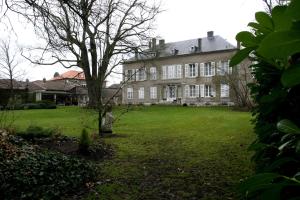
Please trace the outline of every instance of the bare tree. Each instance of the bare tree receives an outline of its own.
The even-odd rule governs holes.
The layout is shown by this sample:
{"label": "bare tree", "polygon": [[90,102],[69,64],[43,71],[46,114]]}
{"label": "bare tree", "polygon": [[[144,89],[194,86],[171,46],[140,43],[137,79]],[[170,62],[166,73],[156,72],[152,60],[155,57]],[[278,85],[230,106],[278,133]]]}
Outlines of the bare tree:
{"label": "bare tree", "polygon": [[[155,17],[160,11],[157,3],[145,0],[4,0],[8,9],[21,15],[34,25],[36,32],[45,43],[43,47],[33,49],[41,51],[40,56],[34,58],[24,54],[32,63],[43,65],[53,65],[59,63],[67,68],[74,66],[78,66],[83,70],[86,80],[89,98],[89,106],[99,109],[98,125],[100,135],[101,131],[102,118],[106,112],[105,103],[102,97],[102,86],[107,77],[117,68],[126,55],[132,52],[141,51],[145,45],[142,44],[149,39],[148,33],[152,30]],[[52,62],[44,62],[50,60]]]}
{"label": "bare tree", "polygon": [[290,0],[262,0],[265,4],[266,8],[266,12],[271,13],[273,8],[278,5],[287,5],[285,4],[289,3]]}
{"label": "bare tree", "polygon": [[[216,77],[215,82],[217,84],[224,83],[228,84],[231,92],[231,95],[236,106],[243,108],[251,109],[253,106],[253,102],[251,99],[250,88],[249,90],[248,84],[252,83],[254,80],[250,71],[249,70],[248,66],[250,65],[250,61],[246,62],[244,62],[237,66],[232,69],[229,68],[226,70],[219,68],[217,68],[217,69],[219,76]],[[219,74],[221,73],[222,75]]]}
{"label": "bare tree", "polygon": [[[10,92],[9,97],[9,98],[13,98],[14,97],[13,93],[14,89],[14,80],[20,79],[24,74],[24,71],[18,68],[19,64],[19,60],[20,52],[17,48],[13,48],[12,49],[10,40],[1,40],[0,43],[0,78],[4,79],[8,79],[7,83],[7,87],[8,87]],[[7,82],[3,82],[3,84],[5,83]]]}

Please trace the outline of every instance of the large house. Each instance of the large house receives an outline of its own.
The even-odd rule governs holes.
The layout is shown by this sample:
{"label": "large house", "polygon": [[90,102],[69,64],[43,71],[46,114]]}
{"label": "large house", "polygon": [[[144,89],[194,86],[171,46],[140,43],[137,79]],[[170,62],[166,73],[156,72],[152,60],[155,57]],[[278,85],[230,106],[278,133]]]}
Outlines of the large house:
{"label": "large house", "polygon": [[[122,104],[146,104],[169,103],[204,105],[227,104],[234,104],[233,92],[228,81],[225,77],[233,73],[229,63],[230,58],[234,55],[238,48],[228,42],[220,36],[215,36],[213,32],[209,31],[206,36],[208,37],[170,43],[167,43],[163,40],[159,40],[158,45],[155,37],[149,44],[149,48],[142,53],[136,53],[134,57],[128,60],[123,63],[124,83],[126,83],[122,90],[123,98]],[[237,67],[233,71],[240,73]]]}

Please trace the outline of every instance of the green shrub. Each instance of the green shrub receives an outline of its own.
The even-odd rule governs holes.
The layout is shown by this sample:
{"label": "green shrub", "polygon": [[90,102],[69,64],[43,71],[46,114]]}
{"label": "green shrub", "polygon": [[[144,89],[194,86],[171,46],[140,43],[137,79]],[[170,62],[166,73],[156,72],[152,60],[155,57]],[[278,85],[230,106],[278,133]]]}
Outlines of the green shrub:
{"label": "green shrub", "polygon": [[43,138],[48,137],[52,137],[56,132],[56,130],[54,129],[44,128],[37,126],[31,125],[23,132],[17,132],[19,133],[17,134],[26,139]]}
{"label": "green shrub", "polygon": [[257,174],[243,182],[241,186],[241,190],[247,199],[295,199],[299,197],[300,183],[300,131],[298,127],[300,127],[300,45],[300,17],[299,13],[300,7],[300,1],[292,0],[288,6],[278,6],[273,9],[271,15],[263,12],[256,13],[256,22],[248,23],[253,31],[251,32],[244,31],[237,34],[236,38],[245,48],[239,51],[231,60],[231,66],[236,65],[245,58],[249,56],[256,61],[251,67],[256,81],[250,85],[251,92],[256,104],[253,110],[255,129],[257,136],[257,140],[249,147],[256,152],[252,159],[256,162],[257,170]]}
{"label": "green shrub", "polygon": [[[57,152],[53,152],[37,149],[23,142],[21,146],[17,146],[10,142],[11,140],[5,140],[0,138],[0,178],[1,182],[0,187],[0,197],[5,200],[24,199],[59,199],[69,193],[74,193],[78,188],[82,188],[85,183],[92,181],[96,178],[96,166],[89,162],[88,161],[70,157]],[[18,141],[17,136],[10,136],[16,138],[12,141]]]}
{"label": "green shrub", "polygon": [[79,142],[79,150],[83,152],[88,152],[89,147],[91,144],[91,140],[88,133],[86,129],[83,129],[81,133],[80,139]]}

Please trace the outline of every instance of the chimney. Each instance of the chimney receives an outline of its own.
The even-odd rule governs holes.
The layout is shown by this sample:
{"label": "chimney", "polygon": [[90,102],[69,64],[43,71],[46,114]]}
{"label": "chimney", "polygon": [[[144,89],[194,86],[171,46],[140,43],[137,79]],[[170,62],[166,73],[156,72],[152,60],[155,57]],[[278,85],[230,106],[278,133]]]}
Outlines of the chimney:
{"label": "chimney", "polygon": [[159,42],[159,47],[162,48],[163,48],[165,44],[165,40],[164,39],[160,39]]}
{"label": "chimney", "polygon": [[150,51],[152,47],[151,41],[150,40],[148,46],[149,48]]}
{"label": "chimney", "polygon": [[138,55],[138,49],[136,48],[134,49],[135,55],[135,59],[138,60],[139,53]]}
{"label": "chimney", "polygon": [[212,31],[208,31],[207,33],[207,37],[210,39],[214,38],[214,32]]}
{"label": "chimney", "polygon": [[198,38],[198,52],[201,52],[202,50],[202,38]]}
{"label": "chimney", "polygon": [[46,83],[46,78],[43,78],[43,83]]}
{"label": "chimney", "polygon": [[239,41],[237,41],[237,49],[241,49],[241,45]]}
{"label": "chimney", "polygon": [[29,79],[26,79],[26,88],[30,87],[29,86]]}
{"label": "chimney", "polygon": [[156,38],[152,38],[152,50],[156,50]]}

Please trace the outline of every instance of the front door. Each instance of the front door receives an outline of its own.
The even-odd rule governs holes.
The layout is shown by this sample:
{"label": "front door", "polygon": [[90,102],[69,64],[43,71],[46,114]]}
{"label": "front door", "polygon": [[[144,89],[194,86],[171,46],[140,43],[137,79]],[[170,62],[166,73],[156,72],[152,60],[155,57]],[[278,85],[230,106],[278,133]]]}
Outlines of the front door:
{"label": "front door", "polygon": [[176,86],[168,86],[167,89],[167,101],[172,101],[176,100]]}

